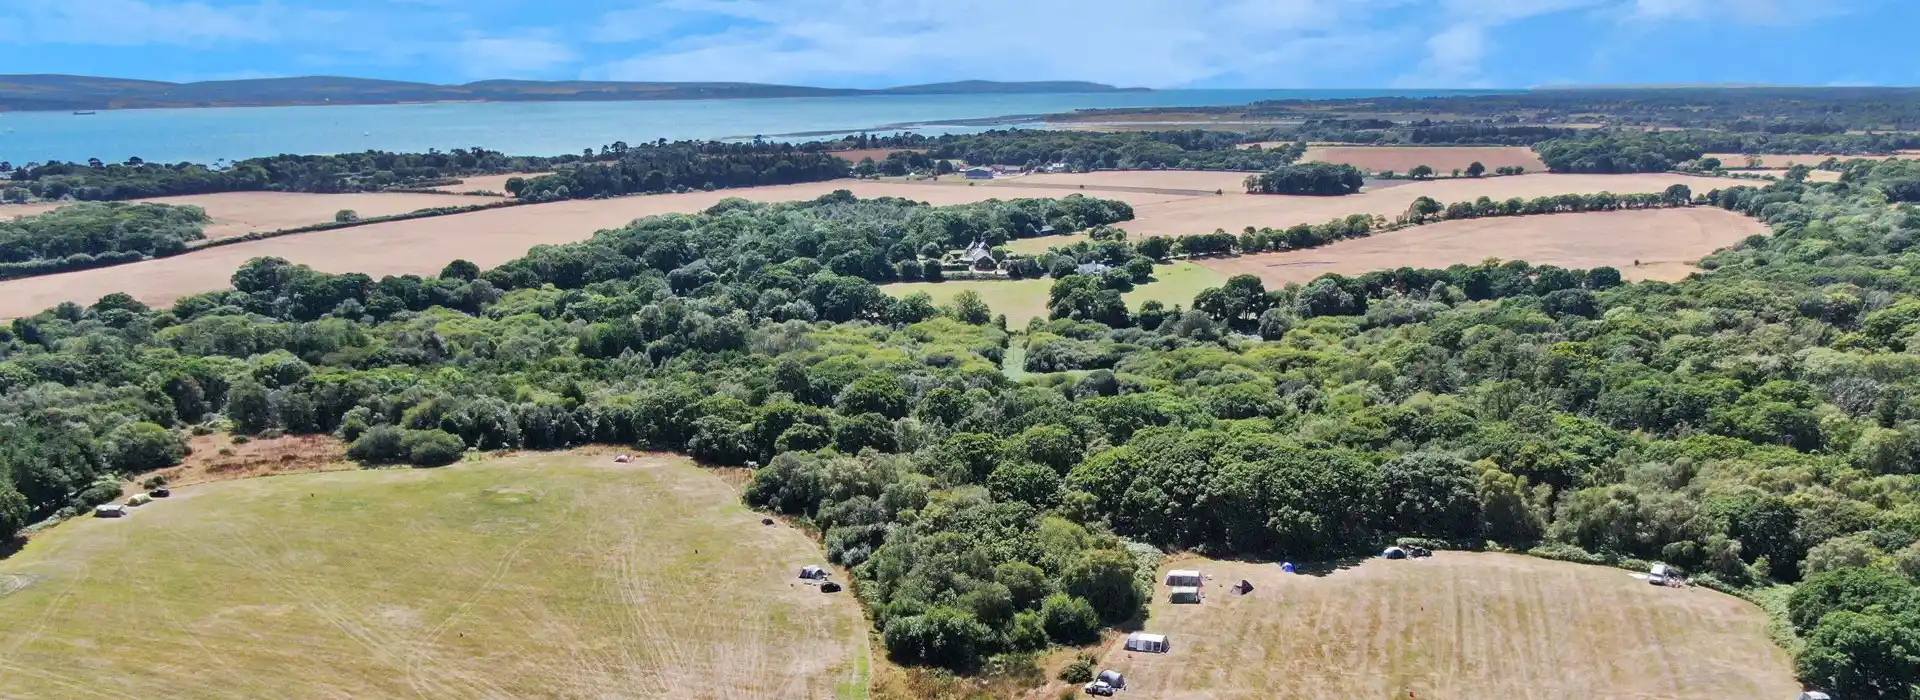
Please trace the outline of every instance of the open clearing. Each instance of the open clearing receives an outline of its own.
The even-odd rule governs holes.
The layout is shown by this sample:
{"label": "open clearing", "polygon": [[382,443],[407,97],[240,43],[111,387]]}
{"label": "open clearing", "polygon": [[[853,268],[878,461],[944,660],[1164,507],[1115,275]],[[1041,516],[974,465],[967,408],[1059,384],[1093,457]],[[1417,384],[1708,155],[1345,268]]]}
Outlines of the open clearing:
{"label": "open clearing", "polygon": [[530,179],[552,173],[511,173],[505,174],[464,177],[459,184],[436,187],[431,189],[453,193],[462,193],[474,191],[492,191],[503,196],[507,195],[506,181],[516,177]]}
{"label": "open clearing", "polygon": [[1522,166],[1529,172],[1544,172],[1546,167],[1529,147],[1365,146],[1317,146],[1307,149],[1300,162],[1320,161],[1350,165],[1373,172],[1408,172],[1418,165],[1427,165],[1445,175],[1455,169],[1465,170],[1472,162],[1480,162],[1490,172],[1505,166]]}
{"label": "open clearing", "polygon": [[[1053,278],[1019,280],[964,280],[958,281],[902,283],[883,285],[881,289],[898,298],[920,291],[927,292],[936,305],[946,305],[962,291],[970,289],[978,293],[995,314],[1006,314],[1008,330],[1024,330],[1032,318],[1046,319],[1049,315],[1048,302]],[[1128,306],[1136,311],[1148,300],[1157,300],[1167,307],[1192,305],[1193,298],[1202,290],[1223,285],[1228,276],[1212,269],[1188,262],[1155,267],[1155,280],[1122,295]]]}
{"label": "open clearing", "polygon": [[1920,153],[1903,152],[1896,156],[1873,155],[1836,155],[1814,154],[1787,155],[1777,154],[1751,156],[1737,153],[1709,153],[1703,156],[1720,159],[1724,167],[1745,167],[1751,158],[1760,160],[1759,168],[1785,169],[1797,165],[1815,166],[1831,158],[1842,162],[1853,159],[1884,160],[1891,158],[1911,158],[1920,156]]}
{"label": "open clearing", "polygon": [[[1307,698],[1507,698],[1549,700],[1653,698],[1672,700],[1720,700],[1728,698],[1793,698],[1799,691],[1787,654],[1767,638],[1765,612],[1747,602],[1708,590],[1655,588],[1621,570],[1500,554],[1437,552],[1432,558],[1398,561],[1375,559],[1321,576],[1282,574],[1277,565],[1187,559],[1169,568],[1194,568],[1211,575],[1202,605],[1167,604],[1164,586],[1158,588],[1145,629],[1169,636],[1170,654],[1132,654],[1115,645],[1103,664],[1126,675],[1129,695],[1160,700]],[[1244,578],[1255,586],[1251,595],[1236,596],[1227,589]]]}
{"label": "open clearing", "polygon": [[1408,228],[1302,250],[1203,260],[1199,263],[1227,275],[1254,274],[1271,286],[1308,281],[1330,273],[1353,275],[1402,267],[1443,268],[1456,264],[1476,264],[1491,257],[1574,268],[1614,266],[1628,279],[1679,280],[1695,270],[1691,264],[1705,255],[1768,229],[1755,220],[1711,206],[1680,209],[1644,210],[1471,219]]}
{"label": "open clearing", "polygon": [[26,585],[0,598],[0,697],[428,697],[497,698],[548,697],[821,698],[861,684],[865,626],[851,594],[826,595],[794,579],[798,567],[824,558],[806,535],[781,525],[763,526],[721,479],[675,456],[644,456],[629,464],[613,464],[607,454],[552,453],[465,463],[440,469],[335,472],[222,482],[183,489],[120,520],[76,519],[37,536],[19,554],[0,562],[0,576]]}
{"label": "open clearing", "polygon": [[[771,187],[546,203],[308,233],[229,245],[156,260],[0,282],[0,319],[31,315],[66,300],[89,304],[108,293],[125,292],[149,304],[166,305],[183,296],[229,287],[230,274],[248,259],[272,255],[334,273],[359,272],[376,277],[401,274],[432,275],[458,257],[488,268],[523,255],[531,246],[584,240],[597,230],[616,227],[647,215],[699,211],[732,196],[764,201],[806,200],[844,188],[861,197],[898,196],[945,206],[994,198],[1061,197],[1076,194],[1126,201],[1135,208],[1136,220],[1120,224],[1134,236],[1203,234],[1218,228],[1236,232],[1247,225],[1280,227],[1321,222],[1359,212],[1394,217],[1423,194],[1443,202],[1610,191],[1617,193],[1657,192],[1676,182],[1702,192],[1735,184],[1726,179],[1663,174],[1613,175],[1529,175],[1514,177],[1421,181],[1340,197],[1249,195],[1229,189],[1225,195],[1185,195],[1102,188],[1119,182],[1191,185],[1194,178],[1229,175],[1188,171],[1151,171],[1138,173],[1095,173],[1051,176],[1042,187],[968,186],[945,181],[929,184],[843,180]],[[383,195],[291,195],[306,198],[407,196]],[[439,202],[467,200],[435,195],[410,195]],[[319,206],[329,220],[338,202]]]}
{"label": "open clearing", "polygon": [[[475,205],[498,200],[494,198],[468,197],[414,193],[365,193],[327,194],[272,192],[231,192],[211,194],[155,198],[131,201],[202,207],[213,221],[204,230],[209,241],[238,237],[249,233],[282,230],[331,222],[340,210],[353,210],[362,218],[400,214],[431,208]],[[17,216],[44,213],[66,204],[42,204],[0,206],[0,216],[12,211]]]}

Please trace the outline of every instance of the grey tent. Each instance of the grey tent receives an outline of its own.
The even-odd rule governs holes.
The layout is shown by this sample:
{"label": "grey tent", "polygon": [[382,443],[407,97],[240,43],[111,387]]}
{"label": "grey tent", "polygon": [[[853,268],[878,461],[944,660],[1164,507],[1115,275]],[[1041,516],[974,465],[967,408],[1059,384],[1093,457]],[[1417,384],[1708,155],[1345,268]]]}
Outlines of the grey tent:
{"label": "grey tent", "polygon": [[1134,632],[1127,637],[1125,644],[1125,650],[1132,651],[1154,653],[1166,653],[1170,648],[1167,638],[1163,635]]}
{"label": "grey tent", "polygon": [[1118,672],[1113,670],[1102,670],[1095,680],[1103,682],[1116,689],[1124,689],[1126,686],[1124,676]]}
{"label": "grey tent", "polygon": [[1179,604],[1196,604],[1201,602],[1202,596],[1199,587],[1179,586],[1170,588],[1169,602]]}
{"label": "grey tent", "polygon": [[1388,559],[1405,559],[1407,555],[1406,551],[1399,547],[1395,546],[1386,548],[1381,555]]}
{"label": "grey tent", "polygon": [[1244,595],[1252,592],[1254,587],[1251,582],[1243,579],[1231,588],[1237,594]]}
{"label": "grey tent", "polygon": [[813,565],[808,565],[801,570],[800,574],[800,578],[814,580],[828,578],[828,572],[821,567]]}

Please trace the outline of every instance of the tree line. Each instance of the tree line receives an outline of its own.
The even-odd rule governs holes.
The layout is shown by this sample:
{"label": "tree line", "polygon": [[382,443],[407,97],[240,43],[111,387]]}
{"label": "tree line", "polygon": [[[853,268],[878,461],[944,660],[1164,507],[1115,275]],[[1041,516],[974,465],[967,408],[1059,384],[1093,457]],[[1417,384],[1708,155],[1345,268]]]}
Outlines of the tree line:
{"label": "tree line", "polygon": [[0,278],[38,274],[131,262],[183,252],[190,243],[204,239],[204,227],[210,220],[200,207],[155,204],[91,203],[65,207],[43,214],[0,222]]}
{"label": "tree line", "polygon": [[333,155],[281,155],[214,164],[156,163],[133,157],[122,163],[104,163],[96,159],[83,163],[53,161],[20,165],[0,162],[0,190],[9,201],[23,201],[28,196],[45,200],[111,201],[141,198],[241,191],[285,191],[327,193],[363,192],[410,186],[419,187],[450,184],[454,178],[472,175],[546,170],[559,164],[576,161],[579,157],[537,158],[514,156],[476,147],[423,153],[395,153],[379,151]]}
{"label": "tree line", "polygon": [[1244,185],[1248,194],[1271,194],[1333,196],[1357,193],[1365,184],[1363,172],[1351,165],[1320,162],[1311,162],[1285,166],[1246,178]]}

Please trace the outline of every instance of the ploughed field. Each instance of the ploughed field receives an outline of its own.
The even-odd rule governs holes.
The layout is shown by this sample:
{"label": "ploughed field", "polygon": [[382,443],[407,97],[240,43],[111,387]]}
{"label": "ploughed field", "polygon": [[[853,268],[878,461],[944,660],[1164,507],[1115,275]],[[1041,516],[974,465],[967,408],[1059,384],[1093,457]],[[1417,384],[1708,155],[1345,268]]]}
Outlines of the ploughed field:
{"label": "ploughed field", "polygon": [[[0,319],[30,315],[67,300],[88,304],[109,293],[125,292],[148,304],[165,305],[181,297],[228,287],[231,273],[250,258],[276,256],[332,273],[359,272],[376,277],[400,274],[433,275],[453,259],[466,259],[487,268],[518,257],[535,245],[573,242],[652,214],[697,212],[732,196],[768,202],[810,199],[844,188],[861,197],[895,196],[943,206],[997,199],[1081,195],[1126,201],[1135,208],[1136,220],[1121,224],[1132,236],[1183,235],[1322,222],[1356,213],[1396,216],[1422,195],[1447,203],[1486,196],[1498,199],[1609,191],[1619,194],[1657,192],[1677,182],[1700,192],[1744,183],[1735,180],[1663,174],[1609,175],[1550,175],[1421,181],[1380,188],[1345,197],[1250,195],[1229,185],[1244,179],[1245,173],[1142,171],[1035,176],[970,185],[952,179],[923,183],[842,180],[771,187],[554,202],[284,236],[217,247],[157,260],[0,282]],[[402,195],[288,195],[317,199],[312,211],[325,210],[327,220],[340,206],[326,198]],[[414,194],[444,205],[470,202],[473,198]]]}
{"label": "ploughed field", "polygon": [[1556,265],[1568,268],[1617,267],[1627,279],[1679,280],[1697,269],[1692,264],[1707,254],[1768,230],[1763,224],[1739,214],[1705,206],[1691,208],[1578,213],[1462,220],[1412,227],[1301,250],[1201,260],[1200,264],[1226,275],[1253,274],[1271,286],[1294,282],[1304,283],[1329,273],[1351,275],[1403,267],[1445,268],[1455,264],[1476,264],[1490,258]]}
{"label": "ploughed field", "polygon": [[719,477],[678,457],[645,456],[617,465],[611,455],[575,452],[493,459],[430,470],[342,471],[216,482],[186,487],[121,519],[78,518],[34,537],[24,550],[0,562],[0,696],[25,698],[152,697],[451,697],[478,698],[559,697],[831,697],[865,687],[865,625],[851,593],[827,595],[796,580],[797,569],[824,558],[807,536],[783,525],[763,526]]}
{"label": "ploughed field", "polygon": [[[1101,664],[1126,675],[1127,696],[1165,700],[1240,700],[1354,698],[1585,700],[1596,698],[1658,698],[1673,700],[1794,698],[1799,692],[1787,654],[1768,639],[1765,612],[1745,601],[1705,589],[1656,588],[1622,570],[1501,554],[1438,552],[1431,558],[1394,561],[1374,558],[1349,569],[1285,575],[1278,565],[1187,559],[1168,566],[1210,573],[1201,605],[1172,605],[1159,585],[1144,630],[1169,636],[1170,654],[1131,653],[1115,643]],[[1251,595],[1235,595],[1229,588],[1244,578],[1255,586]]]}

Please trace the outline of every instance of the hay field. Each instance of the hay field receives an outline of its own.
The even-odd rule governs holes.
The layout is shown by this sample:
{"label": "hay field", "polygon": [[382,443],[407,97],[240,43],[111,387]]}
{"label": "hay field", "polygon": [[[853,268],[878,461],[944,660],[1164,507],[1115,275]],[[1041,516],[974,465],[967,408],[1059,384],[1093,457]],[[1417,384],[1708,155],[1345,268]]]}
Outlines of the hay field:
{"label": "hay field", "polygon": [[[1021,280],[976,280],[882,284],[882,290],[895,297],[903,297],[916,292],[928,292],[936,305],[946,305],[963,290],[972,290],[978,293],[995,314],[1006,314],[1008,330],[1023,330],[1033,318],[1046,319],[1049,315],[1048,302],[1053,279],[1044,278]],[[1199,291],[1224,284],[1228,275],[1207,267],[1185,261],[1156,267],[1154,281],[1122,294],[1129,307],[1136,310],[1147,301],[1156,300],[1170,308],[1176,305],[1188,308]]]}
{"label": "hay field", "polygon": [[1621,175],[1534,174],[1512,177],[1447,179],[1410,182],[1337,197],[1232,194],[1221,197],[1192,197],[1136,208],[1136,220],[1119,224],[1135,238],[1156,235],[1184,235],[1210,233],[1217,228],[1236,233],[1247,226],[1280,228],[1302,223],[1315,224],[1358,213],[1397,217],[1422,195],[1446,203],[1475,200],[1482,195],[1496,199],[1610,192],[1622,194],[1659,192],[1673,184],[1685,184],[1698,193],[1732,186],[1727,179],[1661,173]]}
{"label": "hay field", "polygon": [[1217,190],[1229,193],[1245,193],[1244,180],[1253,173],[1233,171],[1157,170],[1147,171],[1098,171],[1086,173],[1045,173],[977,181],[982,186],[1042,186],[1105,191],[1117,188],[1147,190],[1163,190],[1181,194],[1212,194]]}
{"label": "hay field", "polygon": [[[482,204],[499,198],[407,193],[363,193],[327,194],[276,192],[230,192],[132,200],[180,206],[197,206],[204,209],[212,221],[204,230],[209,241],[238,237],[249,233],[281,230],[331,222],[339,210],[353,210],[363,218],[401,214],[429,208]],[[0,217],[12,211],[16,216],[44,213],[66,204],[42,204],[0,206]]]}
{"label": "hay field", "polygon": [[1302,250],[1203,260],[1199,263],[1227,275],[1254,274],[1273,287],[1292,282],[1304,283],[1329,273],[1348,275],[1402,267],[1443,268],[1456,264],[1476,264],[1491,257],[1571,268],[1616,267],[1626,279],[1675,281],[1696,270],[1691,264],[1707,254],[1751,236],[1768,232],[1763,223],[1710,206],[1693,208],[1583,213],[1463,220],[1403,229]]}
{"label": "hay field", "polygon": [[764,527],[720,478],[677,457],[658,456],[616,466],[606,454],[567,453],[493,459],[436,469],[327,472],[189,486],[120,520],[77,519],[40,534],[0,569],[0,635],[0,697],[385,698],[827,697],[864,686],[865,625],[851,594],[825,595],[794,580],[798,567],[824,558],[807,536],[782,525]]}
{"label": "hay field", "polygon": [[1893,156],[1871,155],[1826,155],[1812,154],[1790,155],[1773,154],[1752,156],[1736,153],[1709,153],[1703,156],[1720,159],[1724,167],[1737,168],[1746,167],[1749,158],[1760,159],[1760,168],[1773,169],[1785,169],[1797,165],[1817,166],[1831,157],[1842,162],[1853,159],[1884,160],[1891,158],[1912,158],[1920,154],[1904,153]]}
{"label": "hay field", "polygon": [[1480,162],[1490,172],[1502,166],[1522,166],[1529,172],[1544,172],[1546,167],[1529,147],[1374,146],[1316,146],[1308,149],[1300,160],[1304,162],[1320,161],[1350,165],[1373,172],[1393,171],[1404,174],[1419,165],[1427,165],[1445,175],[1456,168],[1464,171],[1473,162]]}
{"label": "hay field", "polygon": [[[1145,629],[1168,635],[1172,650],[1165,655],[1129,653],[1115,644],[1102,666],[1123,672],[1129,685],[1126,695],[1159,700],[1265,700],[1273,698],[1508,698],[1520,700],[1793,698],[1799,691],[1787,654],[1768,639],[1765,612],[1747,602],[1709,590],[1656,588],[1622,570],[1499,554],[1439,552],[1429,559],[1390,561],[1375,559],[1321,576],[1282,574],[1277,565],[1188,559],[1171,568],[1196,568],[1210,575],[1201,605],[1170,605],[1159,587]],[[1235,596],[1227,588],[1243,578],[1255,585],[1251,595]]]}
{"label": "hay field", "polygon": [[466,177],[458,184],[431,188],[440,191],[454,193],[461,193],[473,191],[490,191],[498,193],[503,196],[507,195],[506,181],[516,177],[530,179],[551,173],[515,173]]}
{"label": "hay field", "polygon": [[[229,287],[230,274],[248,259],[272,255],[334,273],[359,272],[376,277],[401,274],[432,275],[458,257],[487,268],[518,257],[535,245],[573,242],[648,215],[700,211],[730,196],[766,201],[810,199],[843,188],[861,197],[897,196],[944,206],[994,198],[1061,197],[1076,194],[1126,201],[1135,208],[1136,220],[1120,224],[1135,237],[1207,233],[1219,228],[1237,232],[1246,225],[1284,227],[1299,223],[1318,223],[1355,213],[1396,216],[1422,194],[1446,203],[1486,196],[1505,198],[1611,191],[1618,193],[1657,192],[1677,182],[1701,191],[1731,186],[1727,179],[1661,174],[1617,175],[1535,175],[1515,177],[1422,181],[1340,197],[1228,194],[1185,195],[1099,188],[967,186],[950,182],[918,183],[844,180],[770,187],[546,203],[406,221],[383,223],[245,242],[157,260],[0,282],[0,319],[31,315],[67,300],[88,305],[107,293],[126,292],[148,304],[167,305],[180,297]],[[1123,175],[1130,182],[1192,183],[1191,177],[1224,175],[1183,171],[1156,171]],[[360,197],[377,195],[300,195],[307,197]],[[446,196],[416,195],[445,201]]]}

